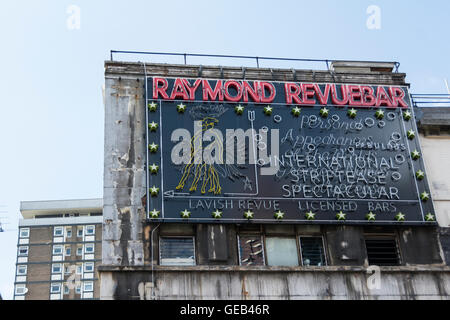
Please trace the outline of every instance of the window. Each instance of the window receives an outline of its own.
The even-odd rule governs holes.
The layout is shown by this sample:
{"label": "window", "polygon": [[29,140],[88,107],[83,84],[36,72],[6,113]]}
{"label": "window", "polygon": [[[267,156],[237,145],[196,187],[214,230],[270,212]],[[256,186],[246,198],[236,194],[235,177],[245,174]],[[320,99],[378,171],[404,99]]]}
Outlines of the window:
{"label": "window", "polygon": [[175,238],[160,238],[160,265],[195,265],[195,258],[194,237],[181,237]]}
{"label": "window", "polygon": [[28,246],[20,246],[19,249],[19,254],[17,255],[22,256],[28,256]]}
{"label": "window", "polygon": [[69,274],[72,273],[71,266],[67,264],[65,265],[64,266],[64,272],[65,274]]}
{"label": "window", "polygon": [[28,228],[21,228],[20,231],[20,238],[29,238],[30,229]]}
{"label": "window", "polygon": [[63,236],[63,232],[64,228],[62,227],[54,227],[54,235],[55,237],[62,236]]}
{"label": "window", "polygon": [[86,235],[94,235],[95,233],[95,226],[93,225],[89,225],[87,226],[86,227]]}
{"label": "window", "polygon": [[390,266],[399,265],[399,254],[396,241],[392,238],[387,238],[376,237],[372,238],[366,238],[365,242],[369,264],[369,265],[386,266]]}
{"label": "window", "polygon": [[88,262],[84,264],[84,272],[93,272],[94,270],[94,263],[92,262]]}
{"label": "window", "polygon": [[76,294],[81,294],[81,287],[82,286],[78,285],[76,287]]}
{"label": "window", "polygon": [[238,236],[239,250],[239,257],[240,265],[246,266],[255,265],[264,265],[264,258],[263,247],[261,239],[261,236]]}
{"label": "window", "polygon": [[326,265],[323,243],[322,237],[300,237],[300,243],[302,262],[303,266],[322,266]]}
{"label": "window", "polygon": [[78,246],[77,248],[76,255],[78,256],[82,256],[83,251],[83,247],[82,246]]}
{"label": "window", "polygon": [[62,272],[62,265],[60,264],[52,264],[52,272],[53,274],[57,274]]}
{"label": "window", "polygon": [[94,244],[86,244],[85,247],[85,253],[94,253]]}
{"label": "window", "polygon": [[82,227],[78,227],[77,230],[77,237],[83,237],[83,228]]}
{"label": "window", "polygon": [[70,289],[68,285],[69,284],[64,284],[64,294],[66,295],[70,293]]}
{"label": "window", "polygon": [[54,245],[53,248],[53,255],[62,255],[63,253],[63,246],[61,245]]}
{"label": "window", "polygon": [[15,294],[18,295],[23,295],[27,293],[28,291],[28,290],[25,285],[26,284],[17,284],[15,288]]}
{"label": "window", "polygon": [[71,227],[67,227],[66,230],[66,238],[71,238],[72,236],[72,229]]}
{"label": "window", "polygon": [[77,266],[76,264],[76,274],[82,274],[82,265],[78,264]]}
{"label": "window", "polygon": [[18,266],[17,267],[17,275],[26,275],[27,273],[27,266],[25,265],[20,265]]}
{"label": "window", "polygon": [[266,237],[267,262],[269,266],[299,266],[298,257],[297,246],[295,238],[271,237]]}
{"label": "window", "polygon": [[83,292],[92,292],[93,290],[93,282],[91,281],[85,281],[83,284]]}
{"label": "window", "polygon": [[66,246],[65,249],[65,254],[66,256],[70,256],[71,254],[71,247],[70,246]]}
{"label": "window", "polygon": [[59,283],[53,283],[51,284],[51,288],[50,292],[53,293],[60,293],[61,291],[61,284]]}

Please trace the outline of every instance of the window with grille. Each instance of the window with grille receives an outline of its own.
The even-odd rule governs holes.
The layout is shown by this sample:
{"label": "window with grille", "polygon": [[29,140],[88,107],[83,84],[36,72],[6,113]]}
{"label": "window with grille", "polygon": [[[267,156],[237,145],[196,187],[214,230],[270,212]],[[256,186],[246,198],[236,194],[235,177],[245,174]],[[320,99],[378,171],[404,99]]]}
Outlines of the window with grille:
{"label": "window with grille", "polygon": [[239,253],[240,265],[244,266],[265,265],[264,258],[264,250],[261,236],[238,236],[239,249]]}
{"label": "window with grille", "polygon": [[369,265],[388,266],[399,265],[399,254],[397,246],[396,240],[392,238],[366,238],[365,242],[369,264]]}
{"label": "window with grille", "polygon": [[160,265],[195,265],[195,256],[194,237],[164,237],[160,239]]}
{"label": "window with grille", "polygon": [[302,260],[302,264],[305,266],[322,266],[326,265],[324,249],[322,237],[300,237],[300,244]]}

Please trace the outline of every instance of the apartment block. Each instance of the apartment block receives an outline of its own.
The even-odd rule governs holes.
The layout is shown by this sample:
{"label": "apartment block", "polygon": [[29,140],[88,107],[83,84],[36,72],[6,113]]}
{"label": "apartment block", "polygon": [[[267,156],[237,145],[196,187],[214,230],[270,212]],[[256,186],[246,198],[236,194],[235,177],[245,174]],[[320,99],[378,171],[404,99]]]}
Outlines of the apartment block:
{"label": "apartment block", "polygon": [[27,201],[21,202],[20,210],[23,218],[19,222],[19,232],[17,246],[17,255],[14,296],[14,300],[48,300],[99,299],[99,285],[97,269],[101,259],[102,221],[102,199],[84,199],[82,200]]}

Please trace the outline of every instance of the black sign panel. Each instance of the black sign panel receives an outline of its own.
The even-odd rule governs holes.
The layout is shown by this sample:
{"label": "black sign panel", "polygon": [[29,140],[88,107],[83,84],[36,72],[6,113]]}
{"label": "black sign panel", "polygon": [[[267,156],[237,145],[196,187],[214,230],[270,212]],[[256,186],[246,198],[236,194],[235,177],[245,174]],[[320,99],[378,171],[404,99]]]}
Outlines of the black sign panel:
{"label": "black sign panel", "polygon": [[[360,105],[333,105],[331,98],[313,105],[286,102],[284,83],[271,83],[276,91],[270,103],[242,99],[234,102],[218,98],[205,101],[204,88],[191,93],[193,100],[152,99],[154,94],[152,77],[147,80],[148,123],[148,210],[150,219],[172,222],[240,223],[251,221],[265,223],[344,223],[389,224],[394,223],[413,224],[434,222],[434,212],[418,139],[418,134],[407,88],[400,87],[406,94],[402,101],[408,106],[366,106],[361,100]],[[175,79],[167,79],[167,93],[174,87]],[[236,96],[239,89],[229,86],[230,96]],[[322,93],[327,90],[325,84],[317,84]],[[209,80],[210,88],[216,87],[216,80]],[[343,100],[342,92],[335,97]],[[390,92],[390,87],[385,87],[383,92]],[[376,96],[377,87],[371,87]],[[300,94],[301,99],[309,98]]]}

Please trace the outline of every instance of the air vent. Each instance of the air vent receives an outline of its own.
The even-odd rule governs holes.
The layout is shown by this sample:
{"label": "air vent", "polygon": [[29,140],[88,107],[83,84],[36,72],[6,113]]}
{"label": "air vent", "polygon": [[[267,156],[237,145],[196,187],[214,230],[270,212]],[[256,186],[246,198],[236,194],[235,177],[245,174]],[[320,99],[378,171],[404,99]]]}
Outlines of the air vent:
{"label": "air vent", "polygon": [[388,266],[392,266],[399,265],[399,257],[397,245],[395,239],[387,239],[374,238],[370,239],[366,239],[365,241],[369,263],[369,265]]}

